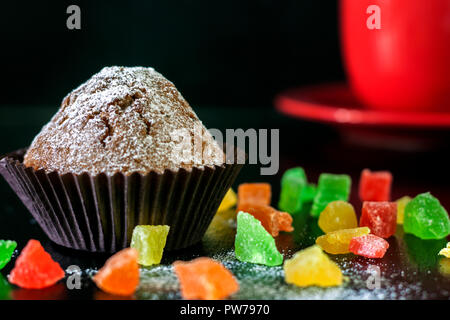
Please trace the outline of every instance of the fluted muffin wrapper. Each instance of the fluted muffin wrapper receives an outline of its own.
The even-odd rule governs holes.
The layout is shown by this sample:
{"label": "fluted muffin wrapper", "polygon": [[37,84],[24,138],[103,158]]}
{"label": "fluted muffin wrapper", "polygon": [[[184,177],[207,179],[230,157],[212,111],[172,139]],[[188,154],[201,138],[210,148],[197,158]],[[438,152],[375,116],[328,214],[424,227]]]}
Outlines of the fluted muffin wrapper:
{"label": "fluted muffin wrapper", "polygon": [[170,225],[170,230],[166,244],[166,250],[179,249],[193,245],[201,240],[217,210],[221,201],[239,173],[242,165],[227,163],[221,166],[192,168],[188,170],[182,168],[176,171],[166,170],[162,173],[150,172],[144,175],[137,173],[129,175],[118,173],[111,176],[103,173],[94,176],[87,173],[80,174],[48,172],[27,167],[22,163],[26,149],[22,149],[7,155],[0,160],[0,172],[50,239],[57,244],[69,248],[93,252],[115,252],[129,245],[134,227],[138,225]]}

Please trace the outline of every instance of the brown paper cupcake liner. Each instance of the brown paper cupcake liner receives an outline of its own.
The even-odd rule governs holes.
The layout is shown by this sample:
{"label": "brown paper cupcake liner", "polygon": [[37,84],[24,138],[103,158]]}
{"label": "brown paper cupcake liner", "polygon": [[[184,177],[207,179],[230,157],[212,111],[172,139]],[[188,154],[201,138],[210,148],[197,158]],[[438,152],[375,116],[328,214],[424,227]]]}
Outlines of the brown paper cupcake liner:
{"label": "brown paper cupcake liner", "polygon": [[170,230],[166,244],[166,250],[179,249],[193,245],[201,240],[227,191],[231,187],[241,168],[241,164],[225,164],[221,166],[195,168],[191,170],[181,169],[177,171],[165,170],[164,173],[151,172],[145,175],[137,173],[126,175],[120,173],[110,176],[102,173],[95,176],[87,174],[59,174],[55,172],[47,173],[43,170],[37,170],[24,166],[22,162],[26,149],[22,149],[7,155],[0,160],[0,172],[27,208],[50,239],[61,246],[93,252],[115,252],[129,245],[134,227],[138,225],[170,225]]}

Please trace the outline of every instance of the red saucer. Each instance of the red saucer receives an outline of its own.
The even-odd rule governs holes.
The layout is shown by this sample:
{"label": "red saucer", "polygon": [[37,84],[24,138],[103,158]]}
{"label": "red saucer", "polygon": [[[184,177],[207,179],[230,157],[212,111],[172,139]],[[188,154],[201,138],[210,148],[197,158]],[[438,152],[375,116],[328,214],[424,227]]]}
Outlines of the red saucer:
{"label": "red saucer", "polygon": [[418,128],[441,128],[450,127],[450,112],[411,112],[389,111],[370,109],[365,108],[359,104],[347,85],[342,83],[332,83],[287,90],[276,97],[275,102],[276,108],[282,113],[295,117],[303,119],[329,123],[346,125],[370,127],[379,126],[387,127]]}

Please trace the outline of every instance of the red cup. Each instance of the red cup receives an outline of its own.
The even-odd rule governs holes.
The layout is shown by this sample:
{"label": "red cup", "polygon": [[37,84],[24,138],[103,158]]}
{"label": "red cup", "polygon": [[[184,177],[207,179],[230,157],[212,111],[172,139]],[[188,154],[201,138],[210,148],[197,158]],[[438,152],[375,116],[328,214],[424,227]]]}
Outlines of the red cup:
{"label": "red cup", "polygon": [[[354,92],[364,104],[372,108],[398,110],[450,110],[450,0],[341,0],[340,6],[341,28],[341,38],[344,61],[349,80]],[[372,5],[378,6],[380,14],[380,29],[370,29],[376,26],[376,11],[367,10]]]}

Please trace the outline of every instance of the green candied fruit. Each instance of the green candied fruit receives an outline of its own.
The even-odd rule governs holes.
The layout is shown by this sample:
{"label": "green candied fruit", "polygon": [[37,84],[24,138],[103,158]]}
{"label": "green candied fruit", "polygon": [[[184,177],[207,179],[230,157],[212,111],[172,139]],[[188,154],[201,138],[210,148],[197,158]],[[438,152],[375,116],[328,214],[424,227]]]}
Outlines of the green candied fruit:
{"label": "green candied fruit", "polygon": [[344,201],[348,201],[349,195],[350,194],[351,180],[350,176],[343,174],[339,175],[335,174],[322,173],[319,178],[316,195],[315,195],[311,211],[311,215],[317,218],[320,214],[330,202],[340,200]]}
{"label": "green candied fruit", "polygon": [[404,221],[403,228],[406,233],[410,233],[422,239],[441,239],[446,237],[450,232],[450,221],[447,212],[444,207],[440,204],[439,200],[427,192],[418,195],[406,205],[404,212]]}
{"label": "green candied fruit", "polygon": [[293,214],[301,211],[302,205],[302,195],[307,185],[307,179],[303,168],[299,167],[295,167],[287,170],[283,175],[281,182],[281,189],[280,198],[278,206],[280,210]]}
{"label": "green candied fruit", "polygon": [[317,189],[315,185],[313,184],[308,184],[304,189],[301,195],[301,198],[302,204],[307,203],[309,203],[313,201],[317,192]]}
{"label": "green candied fruit", "polygon": [[130,247],[134,248],[139,252],[138,262],[140,265],[147,266],[159,264],[162,258],[163,252],[165,246],[168,233],[169,233],[170,227],[166,225],[160,225],[156,226],[150,225],[139,225],[134,228]]}
{"label": "green candied fruit", "polygon": [[277,250],[274,238],[267,232],[261,224],[261,222],[248,213],[240,211],[237,216],[237,231],[235,241],[235,250],[236,258],[241,261],[272,266],[282,265],[283,261],[283,257]]}
{"label": "green candied fruit", "polygon": [[15,249],[16,249],[17,245],[18,244],[14,241],[8,240],[0,240],[0,270],[10,261]]}

